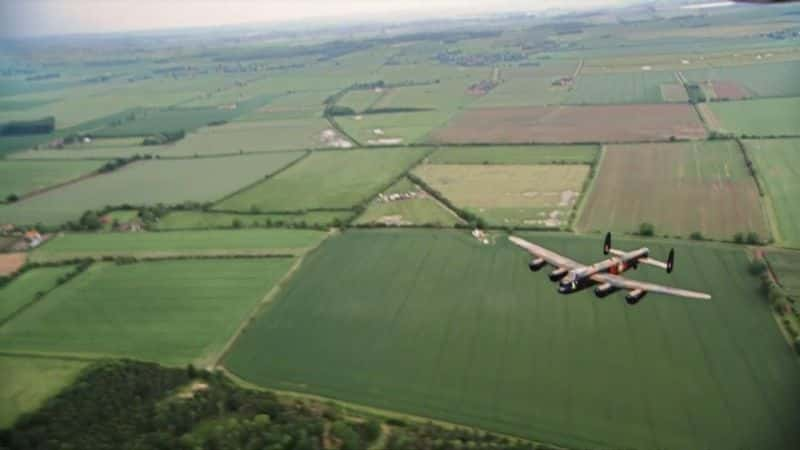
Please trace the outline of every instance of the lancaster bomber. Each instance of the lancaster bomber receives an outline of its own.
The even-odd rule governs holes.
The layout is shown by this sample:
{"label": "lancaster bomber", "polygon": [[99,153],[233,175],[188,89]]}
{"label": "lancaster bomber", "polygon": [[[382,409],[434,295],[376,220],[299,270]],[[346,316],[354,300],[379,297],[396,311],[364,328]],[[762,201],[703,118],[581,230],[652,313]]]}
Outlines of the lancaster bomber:
{"label": "lancaster bomber", "polygon": [[636,269],[640,263],[662,268],[668,273],[672,272],[674,265],[674,249],[670,250],[666,263],[649,257],[649,249],[645,247],[627,252],[611,248],[611,233],[607,233],[604,242],[603,253],[612,257],[591,265],[584,265],[520,238],[513,236],[509,237],[510,241],[532,254],[534,258],[529,262],[530,271],[538,271],[548,264],[556,268],[549,275],[551,281],[559,282],[558,293],[571,294],[595,285],[594,292],[597,297],[602,298],[619,290],[629,290],[625,298],[629,305],[635,305],[649,292],[705,300],[712,299],[708,294],[627,279],[619,275],[630,269]]}

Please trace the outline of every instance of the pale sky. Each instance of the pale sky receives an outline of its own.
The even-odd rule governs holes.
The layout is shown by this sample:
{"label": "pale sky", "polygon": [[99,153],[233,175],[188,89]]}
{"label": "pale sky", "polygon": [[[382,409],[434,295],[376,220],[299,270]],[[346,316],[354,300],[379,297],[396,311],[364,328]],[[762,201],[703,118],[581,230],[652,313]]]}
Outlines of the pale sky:
{"label": "pale sky", "polygon": [[427,17],[511,11],[532,11],[565,6],[576,9],[609,4],[631,3],[629,0],[396,0],[140,0],[0,0],[0,37],[15,37],[57,34],[90,33],[193,27],[296,21],[304,19],[370,19],[383,20],[397,18],[409,19],[416,16]]}

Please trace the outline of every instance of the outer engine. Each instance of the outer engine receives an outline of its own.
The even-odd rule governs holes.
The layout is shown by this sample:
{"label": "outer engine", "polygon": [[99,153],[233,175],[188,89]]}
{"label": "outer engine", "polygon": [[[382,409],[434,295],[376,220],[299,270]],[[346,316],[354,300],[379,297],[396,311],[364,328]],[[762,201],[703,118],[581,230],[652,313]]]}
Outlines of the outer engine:
{"label": "outer engine", "polygon": [[546,263],[544,259],[542,258],[538,258],[536,259],[532,259],[529,263],[529,269],[534,272],[539,271]]}
{"label": "outer engine", "polygon": [[645,296],[647,292],[641,289],[637,289],[632,291],[625,297],[626,301],[629,305],[634,305],[638,303]]}
{"label": "outer engine", "polygon": [[618,289],[614,287],[609,283],[604,283],[595,287],[594,291],[595,295],[599,298],[603,298],[617,291]]}

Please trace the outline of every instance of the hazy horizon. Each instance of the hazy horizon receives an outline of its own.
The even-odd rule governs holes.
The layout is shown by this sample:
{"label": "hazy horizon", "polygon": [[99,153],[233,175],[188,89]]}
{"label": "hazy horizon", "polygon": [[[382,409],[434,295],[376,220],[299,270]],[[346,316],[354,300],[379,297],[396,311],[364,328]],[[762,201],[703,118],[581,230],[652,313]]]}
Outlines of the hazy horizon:
{"label": "hazy horizon", "polygon": [[572,0],[566,5],[560,0],[540,0],[535,2],[520,0],[484,0],[477,4],[454,0],[261,0],[239,0],[221,1],[199,0],[174,0],[169,2],[154,0],[30,0],[23,2],[12,0],[0,0],[0,37],[22,38],[55,35],[105,33],[258,24],[298,22],[305,20],[324,21],[338,20],[373,20],[427,18],[521,11],[540,11],[553,8],[575,10],[608,5],[614,6],[632,2],[632,0]]}

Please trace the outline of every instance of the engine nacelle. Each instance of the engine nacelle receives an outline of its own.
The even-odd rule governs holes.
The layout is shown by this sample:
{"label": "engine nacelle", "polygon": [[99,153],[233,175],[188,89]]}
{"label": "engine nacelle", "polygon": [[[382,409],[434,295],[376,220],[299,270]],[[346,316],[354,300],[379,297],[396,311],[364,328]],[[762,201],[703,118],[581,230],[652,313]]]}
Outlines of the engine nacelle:
{"label": "engine nacelle", "polygon": [[556,282],[562,279],[568,272],[568,270],[564,268],[559,268],[549,273],[549,277],[551,281]]}
{"label": "engine nacelle", "polygon": [[625,297],[626,301],[629,305],[634,305],[638,303],[647,293],[645,290],[637,289],[632,291]]}
{"label": "engine nacelle", "polygon": [[609,283],[604,283],[595,287],[594,292],[597,298],[603,298],[619,290],[613,286]]}
{"label": "engine nacelle", "polygon": [[534,272],[538,271],[542,268],[543,268],[546,263],[546,261],[542,258],[538,258],[536,259],[532,259],[529,263],[529,269]]}

